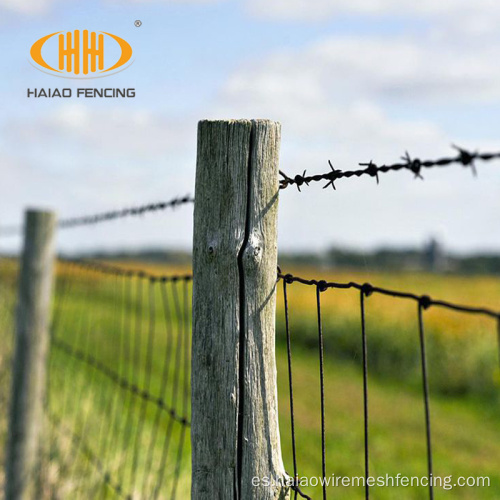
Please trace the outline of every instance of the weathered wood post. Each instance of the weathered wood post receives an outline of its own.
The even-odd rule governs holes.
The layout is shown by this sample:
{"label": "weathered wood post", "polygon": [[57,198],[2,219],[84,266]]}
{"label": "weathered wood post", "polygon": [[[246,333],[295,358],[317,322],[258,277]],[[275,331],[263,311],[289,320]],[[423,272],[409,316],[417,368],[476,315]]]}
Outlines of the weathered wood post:
{"label": "weathered wood post", "polygon": [[54,239],[56,220],[54,213],[28,210],[25,217],[25,237],[23,254],[21,264],[16,321],[15,350],[14,354],[8,442],[6,456],[6,500],[25,500],[35,498],[34,489],[39,478],[36,477],[39,472],[39,449],[42,432],[43,408],[46,386],[46,375],[49,344],[49,322],[53,277],[54,253]]}
{"label": "weathered wood post", "polygon": [[226,121],[200,121],[198,128],[198,146],[195,196],[193,264],[194,276],[193,305],[192,396],[192,500],[217,499],[261,500],[287,498],[287,488],[279,485],[286,477],[282,461],[278,423],[275,352],[275,302],[277,263],[278,168],[281,124],[266,120],[230,120]]}

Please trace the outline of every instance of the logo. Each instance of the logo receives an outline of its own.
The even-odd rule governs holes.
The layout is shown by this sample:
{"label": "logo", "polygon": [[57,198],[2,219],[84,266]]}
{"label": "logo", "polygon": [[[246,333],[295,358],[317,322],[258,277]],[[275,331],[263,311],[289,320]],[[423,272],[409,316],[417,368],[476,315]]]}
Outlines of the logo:
{"label": "logo", "polygon": [[96,78],[110,75],[127,68],[132,63],[128,64],[132,56],[132,49],[129,43],[123,39],[110,33],[74,30],[73,32],[56,32],[41,38],[32,45],[30,54],[36,68],[60,77],[71,78]]}

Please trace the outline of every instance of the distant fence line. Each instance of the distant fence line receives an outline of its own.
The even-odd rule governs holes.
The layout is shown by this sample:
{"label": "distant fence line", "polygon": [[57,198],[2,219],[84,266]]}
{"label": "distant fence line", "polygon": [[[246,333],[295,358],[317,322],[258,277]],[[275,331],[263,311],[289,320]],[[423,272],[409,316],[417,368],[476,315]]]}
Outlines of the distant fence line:
{"label": "distant fence line", "polygon": [[[390,165],[360,164],[364,169],[352,171],[335,170],[319,175],[290,177],[278,170],[280,125],[266,120],[204,121],[199,124],[194,239],[193,273],[158,274],[146,268],[132,269],[99,261],[60,258],[60,286],[57,290],[50,334],[51,352],[48,391],[45,413],[60,441],[51,440],[52,454],[68,455],[62,435],[66,435],[75,455],[82,454],[101,477],[101,482],[123,499],[177,497],[187,429],[191,429],[193,470],[191,490],[194,500],[209,498],[257,498],[272,500],[273,491],[249,483],[248,478],[267,476],[287,480],[282,461],[277,418],[275,340],[275,298],[277,282],[283,281],[293,469],[291,489],[295,497],[311,498],[301,490],[296,447],[292,355],[287,288],[294,283],[315,287],[320,378],[322,475],[326,477],[324,358],[321,295],[329,289],[353,289],[359,291],[363,384],[365,478],[369,476],[368,348],[365,314],[365,299],[374,294],[415,301],[417,307],[428,473],[432,477],[432,445],[423,311],[435,306],[462,313],[486,316],[495,320],[500,340],[500,311],[461,304],[355,282],[342,283],[303,278],[282,272],[277,266],[276,214],[279,191],[293,184],[299,188],[312,182],[327,181],[326,188],[343,178],[379,175],[390,171],[407,170],[421,178],[421,169],[459,164],[474,169],[474,160],[489,161],[500,157],[500,153],[472,153],[458,147],[458,156],[424,161],[406,155],[401,163]],[[141,215],[195,202],[194,198],[187,196],[164,202],[59,220],[57,227],[62,229],[96,224],[125,217]],[[56,256],[25,251],[23,266],[27,268],[43,261],[47,270]],[[169,491],[164,487],[166,464],[174,462]],[[0,227],[0,235],[20,234],[22,227]],[[82,474],[72,458],[69,468],[72,478]],[[33,242],[28,223],[25,230],[28,251]],[[26,314],[38,314],[33,304],[24,304]],[[191,293],[193,293],[193,333],[191,337]],[[6,481],[17,482],[21,479],[11,473]],[[64,388],[58,396],[53,384],[61,384]],[[177,439],[177,451],[171,449],[174,434]],[[188,401],[191,382],[191,390],[192,412]],[[327,499],[327,488],[323,485],[323,498]],[[367,485],[364,496],[369,499],[370,491]],[[76,332],[67,328],[78,324]],[[192,355],[192,380],[189,364]],[[290,494],[285,486],[281,494]],[[433,498],[432,484],[428,495]],[[146,417],[153,413],[152,423]]]}
{"label": "distant fence line", "polygon": [[[71,228],[102,223],[122,218],[142,216],[148,213],[160,212],[170,208],[175,208],[184,204],[194,203],[194,199],[188,195],[187,196],[174,198],[168,201],[150,203],[133,207],[102,212],[93,214],[61,219],[58,223],[59,229]],[[0,237],[18,235],[22,234],[22,226],[11,225],[9,226],[0,226]]]}

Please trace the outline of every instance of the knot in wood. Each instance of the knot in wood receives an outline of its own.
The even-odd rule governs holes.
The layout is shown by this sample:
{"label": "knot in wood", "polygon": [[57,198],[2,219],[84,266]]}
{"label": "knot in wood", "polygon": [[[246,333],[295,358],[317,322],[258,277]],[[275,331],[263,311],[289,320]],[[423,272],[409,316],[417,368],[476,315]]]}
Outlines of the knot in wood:
{"label": "knot in wood", "polygon": [[263,246],[261,241],[259,237],[255,235],[250,236],[244,251],[244,258],[251,267],[256,267],[260,262],[262,258],[263,252]]}

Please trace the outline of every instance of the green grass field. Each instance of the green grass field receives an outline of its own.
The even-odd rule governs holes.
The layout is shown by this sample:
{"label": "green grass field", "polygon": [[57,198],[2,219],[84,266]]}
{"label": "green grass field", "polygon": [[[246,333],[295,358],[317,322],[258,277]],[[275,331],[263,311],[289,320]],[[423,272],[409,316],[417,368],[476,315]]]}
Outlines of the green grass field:
{"label": "green grass field", "polygon": [[[72,269],[59,265],[55,308],[56,320],[50,366],[48,413],[54,416],[44,448],[44,464],[47,481],[42,498],[116,498],[116,493],[111,486],[104,486],[103,475],[108,475],[112,486],[120,485],[125,493],[134,492],[137,498],[153,498],[160,474],[165,473],[156,498],[170,498],[178,466],[180,474],[176,498],[189,498],[190,460],[189,430],[155,404],[118,385],[101,367],[164,400],[165,406],[189,417],[189,407],[183,407],[190,355],[186,347],[190,310],[184,307],[184,283],[168,284],[167,303],[170,315],[166,321],[161,283],[136,285],[127,289],[118,278]],[[491,476],[490,488],[457,488],[447,491],[438,488],[435,498],[500,498],[500,435],[497,346],[495,322],[431,309],[425,316],[428,344],[435,476]],[[426,476],[424,412],[420,381],[415,305],[371,296],[367,301],[367,328],[369,353],[370,467],[372,475],[396,474]],[[323,298],[326,406],[327,474],[363,476],[363,406],[360,355],[359,296],[354,292],[328,291]],[[314,290],[295,284],[290,287],[290,320],[294,366],[298,471],[301,476],[321,475],[319,375]],[[299,274],[343,281],[356,280],[475,305],[495,306],[500,303],[500,289],[495,278],[367,273],[332,273],[303,269]],[[0,403],[6,409],[9,389],[9,364],[11,349],[14,272],[11,265],[0,269],[1,298]],[[292,473],[287,363],[284,340],[282,294],[278,287],[277,348],[280,424],[284,459],[287,472]],[[372,488],[373,499],[429,498],[426,488]],[[363,498],[363,488],[329,488],[331,498]],[[2,411],[0,422],[0,455],[5,448],[6,411]],[[150,266],[151,273],[169,274],[181,271]],[[303,488],[314,498],[321,498],[320,488]],[[99,368],[87,361],[92,358],[99,360]],[[164,359],[170,359],[168,369],[164,368]],[[97,468],[92,457],[100,458]],[[166,437],[170,444],[164,453]]]}

